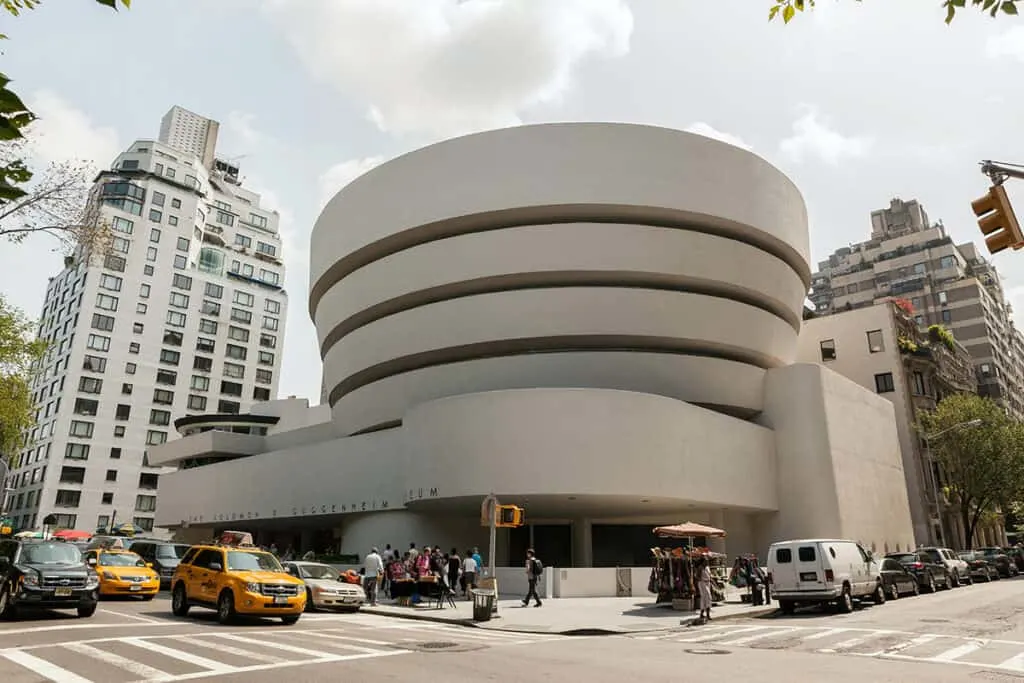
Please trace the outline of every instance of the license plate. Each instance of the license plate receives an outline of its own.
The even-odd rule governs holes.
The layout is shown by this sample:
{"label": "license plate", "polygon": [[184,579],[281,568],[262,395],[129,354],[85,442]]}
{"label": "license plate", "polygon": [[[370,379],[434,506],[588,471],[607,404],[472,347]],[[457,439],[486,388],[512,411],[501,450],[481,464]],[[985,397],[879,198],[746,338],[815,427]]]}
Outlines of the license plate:
{"label": "license plate", "polygon": [[55,597],[67,597],[72,595],[72,589],[69,587],[59,587],[55,589]]}
{"label": "license plate", "polygon": [[139,585],[133,585],[128,589],[131,591],[140,591],[142,587]]}
{"label": "license plate", "polygon": [[273,602],[275,604],[288,604],[288,598],[285,596],[275,596]]}
{"label": "license plate", "polygon": [[805,572],[800,574],[800,581],[816,581],[817,577],[816,573],[812,572]]}

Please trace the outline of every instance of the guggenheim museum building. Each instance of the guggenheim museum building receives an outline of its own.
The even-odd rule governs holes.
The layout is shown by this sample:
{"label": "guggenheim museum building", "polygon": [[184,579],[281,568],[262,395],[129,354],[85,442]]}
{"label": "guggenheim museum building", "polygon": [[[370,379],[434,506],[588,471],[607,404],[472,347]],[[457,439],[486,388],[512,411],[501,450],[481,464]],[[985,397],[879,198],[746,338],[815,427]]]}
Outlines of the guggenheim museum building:
{"label": "guggenheim museum building", "polygon": [[550,564],[571,567],[647,565],[653,526],[694,520],[726,529],[725,551],[763,553],[773,540],[808,537],[851,537],[879,551],[909,548],[914,541],[892,403],[818,364],[794,364],[810,273],[807,211],[799,189],[782,172],[751,152],[695,134],[652,126],[598,123],[525,125],[470,135],[424,147],[377,167],[342,189],[325,207],[312,231],[308,309],[317,331],[324,376],[320,405],[294,398],[254,405],[245,415],[179,415],[179,438],[148,452],[150,463],[178,468],[161,478],[156,522],[187,540],[207,539],[219,529],[249,529],[264,543],[363,554],[373,545],[487,546],[479,512],[485,495],[524,507],[529,525],[499,534],[498,564],[517,563],[530,545]]}

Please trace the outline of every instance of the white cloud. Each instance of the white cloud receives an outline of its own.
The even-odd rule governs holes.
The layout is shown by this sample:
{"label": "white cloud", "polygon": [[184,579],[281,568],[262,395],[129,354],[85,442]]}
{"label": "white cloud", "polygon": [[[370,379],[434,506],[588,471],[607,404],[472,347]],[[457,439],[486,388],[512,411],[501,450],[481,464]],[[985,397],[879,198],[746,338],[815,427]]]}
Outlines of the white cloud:
{"label": "white cloud", "polygon": [[684,129],[688,132],[714,139],[750,151],[753,147],[737,136],[717,130],[709,124],[702,122],[696,122]]}
{"label": "white cloud", "polygon": [[108,167],[122,150],[115,128],[96,125],[83,113],[55,93],[42,89],[25,98],[27,104],[39,118],[28,128],[29,152],[34,165],[40,165],[70,160],[86,161],[98,168]]}
{"label": "white cloud", "polygon": [[223,125],[226,132],[239,143],[247,147],[261,146],[275,142],[271,136],[257,128],[255,124],[256,115],[251,113],[236,111],[230,111]]}
{"label": "white cloud", "polygon": [[986,49],[988,56],[994,59],[1011,58],[1024,63],[1024,26],[1016,26],[996,35],[990,37],[987,42]]}
{"label": "white cloud", "polygon": [[815,107],[804,105],[802,116],[793,123],[793,134],[780,142],[780,152],[793,161],[799,163],[813,157],[832,166],[847,158],[857,158],[865,156],[870,150],[874,140],[865,136],[846,136],[831,128],[819,118],[819,113]]}
{"label": "white cloud", "polygon": [[634,19],[626,0],[267,0],[266,7],[315,77],[366,103],[369,118],[382,130],[395,133],[422,133],[445,136],[520,123],[520,114],[533,105],[556,101],[566,92],[577,65],[593,55],[616,57],[628,54]]}
{"label": "white cloud", "polygon": [[320,175],[318,180],[320,192],[320,199],[319,208],[322,209],[331,198],[342,188],[357,178],[380,164],[386,159],[382,156],[374,156],[343,161],[330,167]]}

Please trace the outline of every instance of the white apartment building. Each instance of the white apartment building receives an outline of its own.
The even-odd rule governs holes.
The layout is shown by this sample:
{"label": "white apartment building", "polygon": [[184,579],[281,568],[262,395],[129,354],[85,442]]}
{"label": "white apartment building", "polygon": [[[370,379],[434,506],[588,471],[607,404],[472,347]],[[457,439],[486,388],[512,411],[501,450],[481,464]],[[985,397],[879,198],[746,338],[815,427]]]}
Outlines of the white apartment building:
{"label": "white apartment building", "polygon": [[198,157],[206,168],[212,168],[213,164],[220,123],[175,105],[162,118],[158,140],[180,151],[189,153]]}
{"label": "white apartment building", "polygon": [[145,451],[175,436],[172,420],[192,413],[242,413],[251,403],[276,398],[287,304],[277,213],[261,205],[260,196],[237,185],[237,176],[208,170],[197,156],[158,141],[139,139],[117,158],[110,170],[99,173],[92,197],[101,219],[111,227],[111,247],[106,257],[81,254],[65,260],[65,268],[49,282],[38,334],[52,343],[33,387],[38,417],[8,477],[8,513],[21,529],[39,528],[51,513],[57,527],[91,531],[130,521],[143,531],[152,530],[162,468],[149,466]]}

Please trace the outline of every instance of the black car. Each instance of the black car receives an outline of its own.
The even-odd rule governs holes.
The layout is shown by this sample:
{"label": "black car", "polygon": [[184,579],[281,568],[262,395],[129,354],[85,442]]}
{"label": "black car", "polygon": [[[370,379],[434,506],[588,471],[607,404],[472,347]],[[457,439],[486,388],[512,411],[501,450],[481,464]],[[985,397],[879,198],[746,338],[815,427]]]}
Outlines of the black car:
{"label": "black car", "polygon": [[921,589],[927,592],[935,592],[939,586],[945,589],[952,588],[952,579],[945,565],[937,562],[924,553],[892,553],[887,555],[885,559],[894,559],[906,568],[916,578]]}
{"label": "black car", "polygon": [[79,617],[91,617],[97,609],[99,581],[97,574],[85,564],[80,550],[72,544],[52,540],[13,539],[0,541],[0,617],[11,618],[24,608],[76,609]]}
{"label": "black car", "polygon": [[144,559],[160,576],[161,588],[169,588],[171,580],[182,556],[187,552],[190,546],[185,544],[145,539],[131,541],[130,549]]}
{"label": "black car", "polygon": [[1000,575],[996,566],[985,557],[979,553],[971,551],[964,551],[959,553],[959,557],[967,562],[972,579],[988,582],[999,579]]}
{"label": "black car", "polygon": [[996,567],[1001,577],[1008,578],[1012,576],[1016,576],[1020,573],[1015,563],[1000,547],[984,547],[976,549],[976,552],[986,559]]}
{"label": "black car", "polygon": [[896,599],[903,595],[918,595],[920,591],[920,585],[915,575],[908,570],[905,566],[895,559],[887,557],[883,559],[881,566],[881,575],[885,589],[891,599]]}

